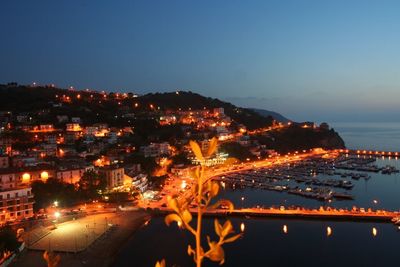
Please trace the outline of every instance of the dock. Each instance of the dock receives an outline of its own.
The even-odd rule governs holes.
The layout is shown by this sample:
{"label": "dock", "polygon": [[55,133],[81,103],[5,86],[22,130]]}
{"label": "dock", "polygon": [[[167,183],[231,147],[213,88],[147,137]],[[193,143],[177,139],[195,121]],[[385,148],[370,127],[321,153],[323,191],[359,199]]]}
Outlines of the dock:
{"label": "dock", "polygon": [[[367,221],[392,223],[392,219],[400,216],[400,212],[388,211],[381,210],[375,211],[365,211],[362,209],[352,210],[336,209],[332,208],[308,209],[301,208],[291,209],[281,207],[279,208],[247,208],[230,210],[224,209],[219,209],[207,210],[204,214],[204,216],[220,217],[220,216],[229,217],[250,217],[281,218],[304,219],[340,221]],[[151,210],[157,214],[168,214],[174,212],[168,208],[159,208]],[[196,208],[189,211],[195,216],[197,212]]]}

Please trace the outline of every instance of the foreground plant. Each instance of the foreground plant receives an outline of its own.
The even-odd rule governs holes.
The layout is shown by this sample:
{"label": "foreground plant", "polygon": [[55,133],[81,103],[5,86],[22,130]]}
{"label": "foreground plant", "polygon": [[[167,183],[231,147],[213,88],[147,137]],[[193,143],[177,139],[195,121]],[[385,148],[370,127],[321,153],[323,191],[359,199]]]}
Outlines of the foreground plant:
{"label": "foreground plant", "polygon": [[58,266],[61,259],[60,255],[57,255],[52,252],[45,251],[43,255],[43,259],[44,258],[46,262],[48,267],[56,267]]}
{"label": "foreground plant", "polygon": [[[233,225],[228,219],[222,226],[216,218],[214,224],[215,232],[219,239],[213,242],[208,235],[206,237],[209,249],[205,250],[202,246],[202,221],[204,213],[208,210],[214,209],[223,206],[228,206],[230,210],[233,210],[233,204],[227,200],[220,200],[213,204],[211,204],[212,199],[218,195],[220,187],[218,183],[213,181],[207,177],[206,172],[205,159],[213,155],[217,147],[217,139],[213,138],[210,142],[208,151],[204,157],[198,144],[194,141],[190,141],[191,148],[196,157],[201,164],[195,170],[192,175],[196,182],[189,197],[181,199],[169,197],[168,201],[168,205],[175,213],[167,215],[164,222],[169,226],[172,222],[176,222],[180,228],[188,230],[195,237],[195,247],[188,245],[187,254],[192,257],[197,267],[201,267],[205,257],[222,265],[225,260],[225,254],[222,245],[228,243],[233,242],[242,236],[240,234],[232,235],[233,231]],[[193,200],[197,205],[197,224],[194,226],[191,224],[193,217],[188,207]],[[156,263],[156,267],[165,267],[165,260]]]}

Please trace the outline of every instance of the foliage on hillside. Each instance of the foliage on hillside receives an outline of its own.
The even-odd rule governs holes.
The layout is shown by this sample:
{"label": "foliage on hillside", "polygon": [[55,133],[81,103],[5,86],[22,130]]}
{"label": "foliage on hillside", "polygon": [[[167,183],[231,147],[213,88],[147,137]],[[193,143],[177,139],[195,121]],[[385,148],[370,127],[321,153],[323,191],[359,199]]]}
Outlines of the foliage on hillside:
{"label": "foliage on hillside", "polygon": [[[143,126],[143,113],[146,112],[146,118],[149,112],[155,115],[160,111],[167,110],[190,110],[199,110],[204,108],[209,109],[221,107],[225,108],[225,113],[229,116],[237,123],[242,124],[251,129],[268,126],[272,124],[272,118],[262,116],[250,109],[240,108],[229,103],[190,92],[168,93],[153,93],[135,97],[131,94],[127,94],[127,98],[117,99],[116,93],[108,93],[105,98],[103,94],[94,92],[63,90],[63,89],[48,87],[32,87],[26,86],[8,87],[4,85],[0,85],[0,110],[24,112],[38,112],[41,110],[47,110],[41,121],[57,124],[56,115],[63,115],[81,117],[85,123],[89,124],[103,122],[110,124],[112,126],[122,126],[136,124],[139,129]],[[53,103],[57,103],[62,96],[69,97],[71,101],[69,103],[65,103],[60,107],[53,107]],[[129,111],[135,114],[135,119],[122,117],[123,112]],[[80,94],[79,100],[76,94]]]}
{"label": "foliage on hillside", "polygon": [[283,153],[298,150],[308,149],[321,147],[326,149],[339,148],[344,148],[345,146],[343,139],[339,135],[339,134],[332,129],[330,130],[317,129],[309,128],[303,128],[299,126],[292,126],[286,129],[272,132],[267,136],[260,136],[257,138],[260,143],[267,145],[267,147],[274,149],[279,152]]}

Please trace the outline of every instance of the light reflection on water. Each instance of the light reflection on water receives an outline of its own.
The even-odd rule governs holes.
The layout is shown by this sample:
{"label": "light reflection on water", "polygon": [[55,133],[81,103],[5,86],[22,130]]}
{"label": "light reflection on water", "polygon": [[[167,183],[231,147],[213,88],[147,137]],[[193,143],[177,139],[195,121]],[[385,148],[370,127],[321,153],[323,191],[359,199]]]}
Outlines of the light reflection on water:
{"label": "light reflection on water", "polygon": [[[227,260],[224,266],[305,266],[309,267],[316,266],[389,266],[398,259],[398,251],[397,244],[400,239],[400,232],[391,224],[367,222],[322,221],[261,218],[232,218],[236,232],[243,232],[245,236],[238,241],[225,247]],[[130,266],[134,262],[136,266],[153,266],[155,261],[166,257],[167,263],[181,266],[193,266],[192,259],[185,254],[190,237],[187,232],[179,229],[175,226],[167,227],[164,223],[162,218],[155,218],[145,227],[136,234],[121,252],[114,266],[119,267]],[[371,179],[367,181],[363,180],[351,180],[356,185],[351,191],[355,196],[355,201],[334,201],[328,205],[350,208],[354,205],[361,207],[385,208],[394,210],[398,210],[400,206],[398,195],[400,189],[399,174],[385,175],[377,173],[371,173]],[[303,205],[307,207],[318,207],[327,203],[279,192],[250,189],[242,189],[231,190],[227,189],[222,192],[223,197],[232,199],[237,207],[243,206],[248,207],[258,205]],[[390,164],[400,168],[400,161],[377,159],[376,165],[383,166]],[[213,221],[206,219],[205,233],[213,235]],[[208,261],[206,266],[219,266]]]}
{"label": "light reflection on water", "polygon": [[[399,196],[400,188],[400,173],[386,175],[379,173],[369,173],[372,179],[366,180],[362,179],[354,180],[350,178],[345,179],[350,180],[356,186],[351,190],[347,191],[356,197],[354,200],[336,200],[334,199],[330,202],[322,202],[317,200],[289,194],[285,192],[269,191],[251,188],[239,189],[237,186],[235,190],[227,188],[221,192],[220,197],[230,199],[237,208],[246,207],[254,207],[258,205],[267,207],[272,206],[284,206],[299,205],[311,208],[317,208],[321,206],[331,206],[341,208],[346,208],[350,209],[354,206],[366,208],[396,210],[400,210],[400,200]],[[390,159],[387,157],[383,159],[379,157],[375,163],[373,163],[381,167],[388,165],[392,165],[400,170],[400,160]],[[323,179],[344,179],[338,176],[317,175]],[[292,185],[297,185],[301,187],[306,185],[293,182]],[[344,190],[334,189],[338,191],[346,191]]]}
{"label": "light reflection on water", "polygon": [[[236,232],[240,231],[241,225],[245,225],[244,236],[234,243],[225,245],[226,262],[223,266],[331,266],[389,266],[398,259],[398,249],[396,244],[400,238],[400,234],[393,225],[380,223],[307,221],[295,220],[261,219],[251,219],[231,218]],[[118,267],[138,266],[153,266],[155,261],[165,257],[168,264],[176,264],[180,266],[193,266],[192,259],[186,255],[187,244],[192,239],[187,232],[179,229],[175,226],[167,227],[161,218],[154,218],[147,227],[137,233],[120,254],[114,266]],[[213,234],[213,220],[206,220],[205,232],[216,238]],[[207,261],[206,266],[219,266]]]}

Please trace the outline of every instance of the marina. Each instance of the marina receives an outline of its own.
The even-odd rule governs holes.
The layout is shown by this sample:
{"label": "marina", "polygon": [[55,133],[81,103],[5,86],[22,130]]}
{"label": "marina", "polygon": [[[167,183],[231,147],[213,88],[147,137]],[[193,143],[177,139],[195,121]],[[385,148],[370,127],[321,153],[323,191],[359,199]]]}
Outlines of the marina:
{"label": "marina", "polygon": [[327,156],[323,155],[313,156],[304,160],[280,165],[272,167],[262,167],[249,170],[241,170],[224,175],[216,176],[212,179],[220,181],[224,188],[236,189],[253,188],[264,190],[275,191],[328,202],[333,199],[342,200],[352,200],[354,197],[351,192],[355,185],[351,180],[357,180],[362,179],[367,180],[371,179],[371,174],[374,173],[389,175],[398,173],[399,171],[395,166],[387,165],[380,167],[374,163],[378,160],[374,157],[361,157],[356,155],[340,154],[333,156],[330,154]]}

